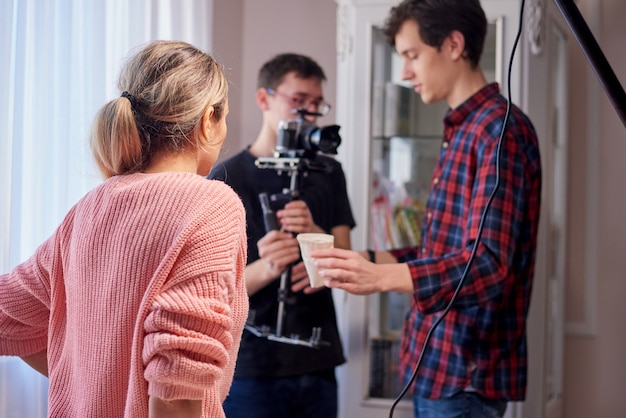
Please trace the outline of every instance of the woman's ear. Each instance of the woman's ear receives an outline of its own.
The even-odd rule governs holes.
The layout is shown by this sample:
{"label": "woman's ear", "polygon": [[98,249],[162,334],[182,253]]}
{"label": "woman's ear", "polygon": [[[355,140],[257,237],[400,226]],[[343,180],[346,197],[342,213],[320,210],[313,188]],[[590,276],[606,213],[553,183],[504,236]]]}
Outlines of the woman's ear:
{"label": "woman's ear", "polygon": [[210,105],[206,110],[201,120],[201,131],[203,136],[208,140],[210,139],[211,135],[211,130],[215,122],[214,117],[215,109],[213,105]]}

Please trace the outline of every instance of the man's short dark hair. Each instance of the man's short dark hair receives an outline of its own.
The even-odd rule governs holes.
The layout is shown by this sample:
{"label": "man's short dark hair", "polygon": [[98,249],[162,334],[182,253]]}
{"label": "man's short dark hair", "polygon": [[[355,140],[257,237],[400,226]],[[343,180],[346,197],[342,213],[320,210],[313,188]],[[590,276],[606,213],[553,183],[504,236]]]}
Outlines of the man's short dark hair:
{"label": "man's short dark hair", "polygon": [[405,0],[396,6],[392,7],[383,27],[383,33],[391,46],[395,48],[395,38],[403,23],[410,19],[417,23],[421,39],[428,45],[439,49],[447,37],[452,31],[456,30],[463,34],[465,41],[464,57],[470,61],[474,68],[478,65],[482,54],[487,30],[487,20],[479,0]]}
{"label": "man's short dark hair", "polygon": [[270,88],[275,89],[281,84],[285,76],[291,72],[295,72],[296,76],[303,79],[316,78],[324,82],[326,78],[324,71],[314,60],[307,56],[294,53],[284,53],[275,56],[264,64],[259,71],[257,83],[257,88]]}

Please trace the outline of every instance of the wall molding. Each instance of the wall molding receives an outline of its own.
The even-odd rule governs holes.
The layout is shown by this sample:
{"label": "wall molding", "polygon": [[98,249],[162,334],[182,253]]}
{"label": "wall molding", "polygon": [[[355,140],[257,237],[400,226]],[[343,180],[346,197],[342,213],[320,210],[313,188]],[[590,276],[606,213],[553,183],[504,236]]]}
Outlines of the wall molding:
{"label": "wall molding", "polygon": [[526,25],[526,31],[531,53],[535,55],[539,55],[543,52],[545,41],[545,4],[544,0],[531,0],[527,6]]}

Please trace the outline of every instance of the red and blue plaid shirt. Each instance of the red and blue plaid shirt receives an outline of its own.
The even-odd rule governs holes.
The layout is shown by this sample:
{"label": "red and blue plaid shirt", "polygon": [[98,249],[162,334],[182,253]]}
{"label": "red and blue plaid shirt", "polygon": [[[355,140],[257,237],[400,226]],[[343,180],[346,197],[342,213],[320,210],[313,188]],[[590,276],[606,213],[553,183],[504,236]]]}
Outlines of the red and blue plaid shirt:
{"label": "red and blue plaid shirt", "polygon": [[[530,121],[518,108],[512,106],[501,148],[499,188],[488,211],[475,257],[452,309],[436,328],[428,345],[413,389],[416,396],[434,399],[448,397],[468,388],[488,398],[504,400],[522,400],[525,396],[527,377],[527,354],[526,321],[531,294],[540,206],[541,182],[541,164],[536,134]],[[392,251],[398,260],[408,264],[413,280],[414,290],[411,307],[405,322],[400,354],[400,370],[406,383],[412,375],[429,330],[445,309],[461,279],[478,233],[480,220],[497,178],[497,148],[506,111],[506,100],[499,92],[499,86],[494,83],[486,86],[457,108],[447,112],[445,119],[445,132],[438,161],[432,177],[421,242],[418,248]]]}

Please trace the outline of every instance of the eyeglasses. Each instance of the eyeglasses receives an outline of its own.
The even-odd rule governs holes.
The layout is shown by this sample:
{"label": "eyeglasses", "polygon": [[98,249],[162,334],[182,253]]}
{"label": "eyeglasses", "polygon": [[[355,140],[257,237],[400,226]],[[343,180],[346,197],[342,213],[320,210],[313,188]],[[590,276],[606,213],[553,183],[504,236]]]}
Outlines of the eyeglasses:
{"label": "eyeglasses", "polygon": [[275,90],[271,88],[266,88],[267,93],[273,95],[281,96],[289,101],[293,108],[302,109],[309,109],[312,105],[315,106],[315,112],[322,116],[326,115],[331,109],[331,105],[323,100],[310,98],[309,96],[303,95],[296,95],[292,96]]}

